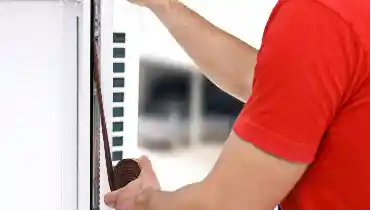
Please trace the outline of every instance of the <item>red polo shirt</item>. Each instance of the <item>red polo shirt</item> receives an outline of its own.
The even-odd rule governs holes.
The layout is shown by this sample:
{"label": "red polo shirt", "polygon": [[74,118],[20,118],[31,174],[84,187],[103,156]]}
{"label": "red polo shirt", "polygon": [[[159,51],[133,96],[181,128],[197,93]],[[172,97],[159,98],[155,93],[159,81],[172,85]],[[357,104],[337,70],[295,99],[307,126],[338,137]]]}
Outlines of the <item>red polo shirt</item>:
{"label": "red polo shirt", "polygon": [[234,126],[234,130],[238,136],[267,152],[293,162],[311,163],[309,169],[288,196],[281,203],[282,209],[370,209],[370,203],[370,142],[369,133],[370,108],[369,31],[369,0],[280,0],[273,11],[264,33],[262,45],[258,55],[252,94]]}

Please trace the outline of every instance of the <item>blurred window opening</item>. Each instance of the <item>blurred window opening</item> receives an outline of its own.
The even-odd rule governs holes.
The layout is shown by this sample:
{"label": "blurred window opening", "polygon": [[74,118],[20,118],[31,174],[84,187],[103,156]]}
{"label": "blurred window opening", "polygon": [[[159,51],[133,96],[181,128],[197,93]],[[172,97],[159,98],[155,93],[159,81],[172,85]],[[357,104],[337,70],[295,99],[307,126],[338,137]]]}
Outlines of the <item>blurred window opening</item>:
{"label": "blurred window opening", "polygon": [[[190,145],[191,131],[190,125],[192,121],[191,109],[193,101],[192,97],[193,81],[194,79],[192,70],[186,67],[164,61],[160,61],[143,58],[140,63],[139,124],[139,146],[153,150],[157,149],[168,150],[177,147],[187,147]],[[202,94],[201,105],[198,105],[201,111],[200,120],[197,124],[200,131],[200,138],[199,142],[202,144],[220,144],[224,142],[229,134],[233,123],[242,108],[243,104],[239,101],[221,90],[206,78],[203,78],[200,93]]]}

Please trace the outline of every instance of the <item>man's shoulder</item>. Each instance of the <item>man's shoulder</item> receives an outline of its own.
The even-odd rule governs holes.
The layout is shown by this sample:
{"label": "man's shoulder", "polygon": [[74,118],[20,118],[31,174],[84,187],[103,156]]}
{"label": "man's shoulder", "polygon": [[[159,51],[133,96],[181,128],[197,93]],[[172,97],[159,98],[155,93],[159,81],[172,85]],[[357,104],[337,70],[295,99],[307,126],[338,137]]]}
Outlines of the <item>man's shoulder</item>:
{"label": "man's shoulder", "polygon": [[349,26],[358,37],[362,44],[364,48],[369,50],[370,30],[370,0],[338,0],[340,1],[332,0],[312,0],[317,1],[327,7],[331,10],[339,15]]}
{"label": "man's shoulder", "polygon": [[311,0],[278,0],[272,12],[275,13],[286,5],[292,5],[305,12],[312,13],[316,10],[320,10],[327,11],[331,13],[335,13],[337,15],[347,23],[352,24],[355,22],[365,22],[369,21],[370,9],[369,11],[370,0]]}
{"label": "man's shoulder", "polygon": [[[293,30],[310,31],[308,24],[298,24],[298,22],[305,22],[305,20],[313,20],[313,22],[330,22],[331,20],[341,22],[342,18],[330,7],[321,2],[324,0],[278,0],[277,3],[273,9],[269,18],[266,25],[263,35],[263,43],[265,39],[268,31],[268,30],[273,27],[288,31],[289,33]],[[296,28],[293,27],[287,28],[282,27],[284,21],[292,23],[287,25],[296,25]]]}
{"label": "man's shoulder", "polygon": [[353,32],[361,42],[365,49],[369,50],[370,34],[370,0],[308,0],[279,0],[273,11],[271,16],[274,20],[276,13],[289,4],[298,9],[302,11],[306,14],[314,15],[318,14],[322,11],[325,14],[333,15],[337,17],[345,23]]}

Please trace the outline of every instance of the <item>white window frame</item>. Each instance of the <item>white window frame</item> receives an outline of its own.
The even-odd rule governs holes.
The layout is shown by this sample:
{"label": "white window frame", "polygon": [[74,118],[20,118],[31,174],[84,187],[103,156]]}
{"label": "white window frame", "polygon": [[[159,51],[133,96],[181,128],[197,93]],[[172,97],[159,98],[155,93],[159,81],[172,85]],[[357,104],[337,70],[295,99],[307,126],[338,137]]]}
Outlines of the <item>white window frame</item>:
{"label": "white window frame", "polygon": [[91,169],[91,131],[90,127],[91,123],[90,105],[91,101],[91,31],[91,0],[83,0],[81,4],[79,19],[80,30],[79,35],[79,53],[78,88],[78,162],[78,178],[77,193],[78,204],[77,209],[82,210],[89,210],[91,207]]}

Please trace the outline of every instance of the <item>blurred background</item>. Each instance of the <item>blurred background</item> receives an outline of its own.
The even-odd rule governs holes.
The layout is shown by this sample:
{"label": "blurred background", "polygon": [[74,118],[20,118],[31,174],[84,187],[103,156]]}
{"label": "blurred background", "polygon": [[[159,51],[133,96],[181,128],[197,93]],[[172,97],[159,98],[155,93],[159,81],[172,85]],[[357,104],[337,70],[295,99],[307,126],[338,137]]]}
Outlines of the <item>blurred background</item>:
{"label": "blurred background", "polygon": [[[196,182],[202,179],[209,171],[213,165],[231,129],[233,123],[243,105],[240,101],[223,92],[192,67],[164,60],[158,60],[151,57],[142,57],[140,64],[139,111],[138,140],[139,147],[149,154],[160,177],[161,182],[164,188],[175,189],[190,182]],[[171,179],[167,176],[170,172],[166,168],[172,167],[178,176]]]}
{"label": "blurred background", "polygon": [[235,119],[241,110],[243,103],[230,96],[218,88],[199,72],[192,68],[181,64],[173,64],[164,60],[158,60],[147,57],[142,57],[140,61],[139,114],[139,145],[150,150],[167,151],[175,149],[185,149],[195,145],[202,148],[206,145],[220,145],[224,142],[228,135]]}
{"label": "blurred background", "polygon": [[[137,144],[142,153],[149,155],[163,188],[167,190],[173,190],[189,183],[197,182],[204,178],[211,169],[218,156],[224,142],[229,134],[233,124],[243,106],[241,102],[222,91],[201,74],[201,71],[186,54],[171,36],[163,25],[150,11],[134,6],[123,0],[114,0],[114,47],[126,46],[126,52],[136,51],[140,58],[138,77],[130,77],[130,68],[125,67],[123,71],[127,78],[124,87],[131,83],[128,78],[138,78],[138,127]],[[245,0],[182,0],[185,4],[216,25],[258,49],[261,43],[261,39],[265,24],[276,1],[272,0],[251,1]],[[138,31],[135,38],[125,31]],[[115,37],[125,37],[121,39],[126,44],[120,44],[120,40],[115,41]],[[115,69],[122,67],[118,65],[114,66],[114,72],[121,73]],[[134,21],[128,22],[128,16],[132,16]],[[119,159],[124,155],[117,153]],[[114,62],[121,62],[116,58]],[[169,174],[172,167],[172,175]]]}

